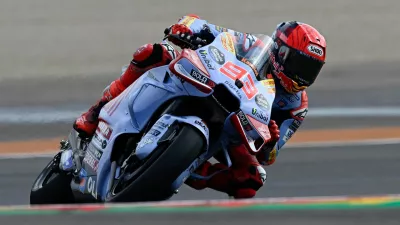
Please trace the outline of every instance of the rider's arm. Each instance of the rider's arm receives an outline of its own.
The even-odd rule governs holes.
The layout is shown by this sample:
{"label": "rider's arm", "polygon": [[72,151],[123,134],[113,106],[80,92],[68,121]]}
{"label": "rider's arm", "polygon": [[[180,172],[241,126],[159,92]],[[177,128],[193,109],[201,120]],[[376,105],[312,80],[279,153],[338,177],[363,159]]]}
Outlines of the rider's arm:
{"label": "rider's arm", "polygon": [[286,99],[284,97],[276,103],[281,104],[282,108],[273,109],[271,119],[275,120],[280,130],[280,138],[270,153],[263,156],[263,160],[259,159],[262,164],[266,165],[270,165],[274,163],[277,156],[278,156],[279,152],[295,133],[302,124],[305,118],[308,111],[308,99],[307,95],[304,90],[300,95],[300,93],[296,96],[290,97]]}
{"label": "rider's arm", "polygon": [[210,42],[214,40],[215,37],[219,34],[223,32],[227,32],[235,36],[240,37],[242,37],[246,34],[241,32],[219,26],[209,23],[206,21],[195,15],[189,15],[183,16],[182,18],[178,20],[178,24],[183,24],[190,28],[191,31],[195,34],[200,35],[205,39]]}

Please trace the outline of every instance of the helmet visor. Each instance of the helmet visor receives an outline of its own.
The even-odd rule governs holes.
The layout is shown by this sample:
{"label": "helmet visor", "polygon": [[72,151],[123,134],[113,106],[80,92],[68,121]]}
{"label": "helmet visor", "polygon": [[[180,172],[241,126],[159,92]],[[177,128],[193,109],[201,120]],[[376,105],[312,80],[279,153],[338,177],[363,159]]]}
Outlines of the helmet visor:
{"label": "helmet visor", "polygon": [[300,51],[291,48],[287,48],[290,49],[286,58],[284,61],[283,66],[285,69],[285,74],[290,78],[296,82],[300,86],[309,86],[314,83],[318,75],[324,64],[325,63],[304,53]]}

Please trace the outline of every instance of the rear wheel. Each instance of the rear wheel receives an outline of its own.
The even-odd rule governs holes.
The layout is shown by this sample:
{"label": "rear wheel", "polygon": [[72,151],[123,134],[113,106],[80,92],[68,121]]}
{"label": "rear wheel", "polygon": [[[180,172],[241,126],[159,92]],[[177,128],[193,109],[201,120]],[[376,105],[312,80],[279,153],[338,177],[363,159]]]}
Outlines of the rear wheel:
{"label": "rear wheel", "polygon": [[70,185],[72,178],[72,176],[61,172],[58,168],[58,161],[60,156],[59,152],[52,161],[44,168],[40,174],[36,179],[31,189],[30,198],[30,204],[34,205],[37,204],[59,204],[74,203],[74,197]]}
{"label": "rear wheel", "polygon": [[160,144],[158,148],[154,150],[151,156],[138,168],[134,171],[130,171],[131,174],[129,179],[123,179],[124,173],[115,183],[106,200],[108,202],[121,202],[144,201],[156,201],[165,200],[171,197],[175,193],[172,189],[172,184],[184,170],[186,170],[190,165],[199,155],[204,148],[205,142],[202,134],[196,128],[186,124],[182,124],[168,129],[176,129],[170,134],[174,135],[169,142]]}

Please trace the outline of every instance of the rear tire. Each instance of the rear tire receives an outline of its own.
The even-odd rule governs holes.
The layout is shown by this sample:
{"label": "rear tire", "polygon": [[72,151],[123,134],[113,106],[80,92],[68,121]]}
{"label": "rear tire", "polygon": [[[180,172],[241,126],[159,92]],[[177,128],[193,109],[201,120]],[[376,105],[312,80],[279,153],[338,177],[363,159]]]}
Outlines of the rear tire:
{"label": "rear tire", "polygon": [[171,142],[166,146],[159,146],[140,169],[140,173],[133,182],[119,193],[114,193],[115,188],[121,180],[118,180],[107,197],[105,202],[122,202],[145,201],[159,201],[168,199],[173,195],[175,190],[172,190],[172,184],[184,170],[188,168],[200,154],[206,144],[202,134],[195,127],[185,124],[183,124]]}
{"label": "rear tire", "polygon": [[60,173],[54,169],[56,163],[53,159],[42,171],[35,181],[31,189],[30,198],[30,204],[34,205],[41,204],[61,204],[74,203],[74,197],[70,185],[72,180],[72,176],[62,173]]}

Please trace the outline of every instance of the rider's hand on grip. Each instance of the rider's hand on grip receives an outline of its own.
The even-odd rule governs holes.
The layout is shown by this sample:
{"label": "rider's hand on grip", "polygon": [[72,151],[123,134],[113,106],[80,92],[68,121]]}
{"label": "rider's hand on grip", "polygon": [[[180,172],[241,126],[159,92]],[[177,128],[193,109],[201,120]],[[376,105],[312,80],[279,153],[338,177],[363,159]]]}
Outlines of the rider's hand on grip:
{"label": "rider's hand on grip", "polygon": [[195,36],[190,29],[186,26],[182,24],[175,24],[170,27],[165,29],[164,33],[169,41],[183,49],[186,48],[196,49],[205,45],[206,45],[206,42],[200,38]]}
{"label": "rider's hand on grip", "polygon": [[274,148],[280,137],[280,131],[278,126],[274,120],[270,120],[269,127],[269,129],[271,137],[263,147],[263,148],[256,156],[259,162],[264,165],[269,165],[274,163],[276,156],[276,149],[274,149]]}
{"label": "rider's hand on grip", "polygon": [[275,143],[279,140],[280,136],[280,131],[278,126],[274,120],[270,120],[269,127],[271,137],[269,141],[269,142],[273,142]]}
{"label": "rider's hand on grip", "polygon": [[192,37],[191,37],[193,33],[192,32],[188,27],[182,24],[175,24],[168,28],[167,27],[168,31],[166,31],[163,33],[169,32],[165,35],[168,35],[167,39],[174,44],[182,48],[184,48],[188,47],[186,42],[189,42],[189,44]]}

